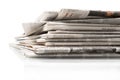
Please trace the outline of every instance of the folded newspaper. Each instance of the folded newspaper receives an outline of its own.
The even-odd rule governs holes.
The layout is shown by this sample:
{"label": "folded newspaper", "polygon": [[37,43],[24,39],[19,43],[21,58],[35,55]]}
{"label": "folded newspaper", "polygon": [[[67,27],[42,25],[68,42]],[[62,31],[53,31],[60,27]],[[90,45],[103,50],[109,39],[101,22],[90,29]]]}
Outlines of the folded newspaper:
{"label": "folded newspaper", "polygon": [[36,22],[30,23],[23,23],[24,34],[15,38],[16,39],[16,43],[15,44],[11,44],[11,46],[19,50],[24,53],[25,56],[32,57],[51,58],[120,58],[120,12],[118,11],[101,11],[87,10],[67,9],[62,9],[62,10],[54,12],[50,11],[51,12],[44,12],[42,16],[38,18]]}

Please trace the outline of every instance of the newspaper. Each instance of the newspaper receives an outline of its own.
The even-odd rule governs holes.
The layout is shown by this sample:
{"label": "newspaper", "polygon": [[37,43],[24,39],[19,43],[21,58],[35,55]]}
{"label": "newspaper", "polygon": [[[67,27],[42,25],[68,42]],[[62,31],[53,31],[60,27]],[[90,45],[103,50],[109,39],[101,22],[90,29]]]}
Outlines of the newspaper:
{"label": "newspaper", "polygon": [[40,16],[36,21],[36,22],[45,21],[49,21],[53,20],[58,16],[58,12],[48,11],[49,12],[45,12],[41,15]]}
{"label": "newspaper", "polygon": [[25,34],[26,35],[30,35],[38,31],[41,32],[42,29],[44,24],[46,23],[41,23],[43,22],[39,23],[23,23],[23,27]]}
{"label": "newspaper", "polygon": [[47,42],[46,41],[45,46],[93,46],[91,45],[96,46],[120,46],[120,42]]}
{"label": "newspaper", "polygon": [[120,11],[106,11],[88,10],[70,9],[62,9],[59,11],[51,11],[45,12],[34,22],[27,23],[23,23],[23,26],[24,32],[22,35],[15,38],[16,39],[16,43],[15,44],[11,44],[11,46],[22,52],[25,56],[29,57],[58,58],[120,58]]}
{"label": "newspaper", "polygon": [[93,39],[94,38],[90,39],[45,39],[39,38],[41,39],[36,39],[36,42],[40,43],[38,42],[45,42],[43,43],[48,42],[120,42],[120,38],[104,38],[100,39],[102,38],[98,39],[99,38]]}
{"label": "newspaper", "polygon": [[97,11],[89,10],[85,10],[71,9],[62,9],[58,14],[57,18],[55,19],[77,19],[86,18],[90,16],[94,16],[103,17],[120,17],[120,12],[113,11],[115,12],[111,11]]}
{"label": "newspaper", "polygon": [[90,31],[81,31],[79,30],[75,31],[71,30],[73,31],[70,31],[66,30],[68,31],[62,30],[58,30],[54,31],[48,31],[48,34],[112,34],[119,35],[120,33],[120,31],[103,31],[105,30],[101,31],[94,31],[96,30],[92,31],[94,30]]}
{"label": "newspaper", "polygon": [[98,34],[45,34],[40,37],[46,39],[47,39],[51,38],[49,39],[81,39],[86,38],[84,39],[88,38],[86,39],[91,38],[96,38],[94,39],[99,38],[119,38],[120,36],[120,35],[116,35],[106,34],[102,35]]}
{"label": "newspaper", "polygon": [[[95,59],[102,58],[120,58],[119,52],[119,48],[115,49],[116,48],[112,48],[108,49],[108,52],[107,50],[102,52],[98,52],[100,51],[96,52],[95,50],[95,53],[91,52],[91,54],[89,51],[92,51],[90,49],[88,50],[85,52],[80,52],[79,54],[78,51],[82,50],[80,49],[75,50],[77,51],[77,53],[63,53],[65,54],[61,53],[51,53],[49,52],[51,51],[50,48],[48,52],[50,53],[46,53],[39,53],[39,51],[42,52],[39,50],[35,51],[38,52],[36,53],[32,50],[31,49],[27,49],[23,46],[22,46],[15,44],[10,44],[11,47],[15,47],[13,48],[16,49],[16,50],[22,52],[20,53],[25,53],[23,55],[27,57],[34,58],[92,58],[90,59],[97,58]],[[44,47],[43,49],[46,51],[45,49]],[[87,54],[87,51],[89,52]],[[54,49],[53,50],[54,52]],[[113,50],[110,50],[111,49]]]}
{"label": "newspaper", "polygon": [[59,25],[53,26],[55,25],[51,26],[53,25],[49,26],[45,25],[43,29],[43,31],[47,31],[58,30],[65,30],[72,31],[70,30],[79,31],[84,31],[82,30],[86,31],[84,30],[91,31],[89,30],[94,31],[92,30],[101,31],[120,31],[120,27],[119,26],[111,27],[105,27],[91,26],[68,26],[64,25],[66,26],[62,25],[64,26]]}
{"label": "newspaper", "polygon": [[98,24],[118,24],[119,26],[120,22],[120,18],[106,18],[108,19],[104,18],[106,19],[90,19],[84,20],[86,19],[82,20],[62,20],[62,22],[71,23],[86,23],[93,24],[91,23]]}

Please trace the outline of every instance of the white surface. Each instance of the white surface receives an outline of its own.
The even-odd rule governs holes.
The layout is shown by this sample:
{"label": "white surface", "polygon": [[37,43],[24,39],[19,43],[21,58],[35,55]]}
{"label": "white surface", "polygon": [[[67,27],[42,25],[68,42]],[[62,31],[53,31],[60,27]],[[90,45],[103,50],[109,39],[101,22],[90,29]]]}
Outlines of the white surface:
{"label": "white surface", "polygon": [[58,10],[62,8],[73,8],[84,9],[103,10],[120,10],[119,4],[120,4],[119,0],[0,0],[0,29],[0,46],[1,50],[0,57],[0,80],[48,80],[120,80],[120,60],[78,60],[80,59],[74,60],[60,60],[52,59],[54,60],[44,59],[33,59],[17,57],[15,53],[9,49],[8,44],[15,36],[17,36],[23,32],[21,24],[23,22],[30,22],[35,21],[38,16],[44,11],[49,10]]}

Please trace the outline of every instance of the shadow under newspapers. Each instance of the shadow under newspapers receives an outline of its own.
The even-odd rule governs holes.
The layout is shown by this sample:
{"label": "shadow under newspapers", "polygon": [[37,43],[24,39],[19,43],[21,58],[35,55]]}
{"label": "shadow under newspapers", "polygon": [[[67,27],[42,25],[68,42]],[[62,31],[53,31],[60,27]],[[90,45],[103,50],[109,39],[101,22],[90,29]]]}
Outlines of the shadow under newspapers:
{"label": "shadow under newspapers", "polygon": [[9,45],[14,48],[15,48],[23,53],[24,53],[24,55],[28,57],[43,58],[73,58],[71,59],[78,58],[88,58],[92,59],[107,58],[120,58],[120,12],[110,11],[97,11],[87,10],[67,9],[63,9],[58,12],[45,12],[36,22],[30,23],[23,23],[24,32],[26,32],[24,34],[15,38],[16,39],[16,43],[13,43]]}

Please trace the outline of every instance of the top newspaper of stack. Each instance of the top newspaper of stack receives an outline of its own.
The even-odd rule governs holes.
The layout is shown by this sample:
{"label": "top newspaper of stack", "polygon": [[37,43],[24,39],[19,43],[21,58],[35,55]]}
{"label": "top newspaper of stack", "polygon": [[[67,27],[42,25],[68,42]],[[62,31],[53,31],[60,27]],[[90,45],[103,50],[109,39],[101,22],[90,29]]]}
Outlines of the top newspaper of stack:
{"label": "top newspaper of stack", "polygon": [[[41,14],[41,17],[38,18],[36,22],[32,23],[23,23],[23,27],[25,32],[25,35],[30,35],[38,32],[38,33],[42,32],[42,28],[43,28],[45,24],[51,22],[56,25],[57,24],[68,24],[72,23],[76,25],[75,23],[79,24],[77,25],[81,24],[86,25],[90,25],[91,23],[91,26],[95,24],[97,25],[95,26],[104,26],[104,24],[106,24],[110,26],[113,26],[111,25],[115,26],[120,24],[120,12],[116,11],[99,11],[85,10],[69,9],[62,9],[58,12],[44,12],[42,16]],[[102,25],[99,25],[100,24]]]}
{"label": "top newspaper of stack", "polygon": [[[63,56],[61,57],[67,56],[65,57],[71,56],[69,57],[76,56],[81,56],[81,54],[76,54],[79,53],[95,53],[95,54],[93,55],[89,55],[90,56],[106,56],[106,54],[108,53],[119,53],[120,51],[120,12],[118,11],[102,11],[88,10],[68,9],[61,9],[60,11],[56,12],[44,12],[42,16],[37,19],[37,21],[32,23],[23,23],[23,26],[25,34],[19,37],[16,37],[16,39],[18,43],[19,48],[26,49],[32,51],[36,54],[38,55],[45,54],[41,56]],[[116,55],[111,54],[108,56],[120,56],[120,55],[116,54]],[[100,55],[96,54],[96,53],[107,53]],[[59,53],[63,55],[55,55],[55,53]],[[72,54],[68,55],[68,53],[74,53],[74,55]],[[84,55],[84,56],[88,56],[88,55]],[[64,55],[62,54],[63,52],[64,54]],[[47,54],[50,53],[52,54]]]}

